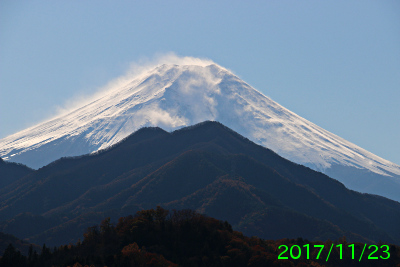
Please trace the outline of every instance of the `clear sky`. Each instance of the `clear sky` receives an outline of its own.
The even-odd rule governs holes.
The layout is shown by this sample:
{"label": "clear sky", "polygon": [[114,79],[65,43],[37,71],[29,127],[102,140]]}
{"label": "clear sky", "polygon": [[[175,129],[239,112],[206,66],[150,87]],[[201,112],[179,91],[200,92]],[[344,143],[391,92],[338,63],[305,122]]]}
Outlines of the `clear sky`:
{"label": "clear sky", "polygon": [[124,74],[132,62],[143,61],[168,52],[174,52],[178,55],[208,58],[232,71],[255,88],[287,108],[314,123],[392,162],[400,164],[400,1],[352,1],[348,0],[322,1],[101,1],[21,1],[1,0],[0,5],[0,138],[33,125],[55,115],[58,109],[83,95],[90,95],[113,79]]}

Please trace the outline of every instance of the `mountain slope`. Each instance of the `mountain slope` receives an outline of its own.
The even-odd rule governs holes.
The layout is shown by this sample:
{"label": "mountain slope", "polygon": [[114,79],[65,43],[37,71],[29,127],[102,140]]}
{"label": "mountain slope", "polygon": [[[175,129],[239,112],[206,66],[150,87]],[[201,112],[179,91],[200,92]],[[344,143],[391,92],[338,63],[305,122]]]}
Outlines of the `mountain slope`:
{"label": "mountain slope", "polygon": [[141,127],[150,126],[158,126],[169,131],[208,120],[218,121],[253,141],[271,149],[287,159],[325,173],[339,180],[352,189],[363,192],[378,194],[400,201],[400,166],[383,159],[319,127],[281,106],[256,90],[227,70],[215,64],[206,65],[161,65],[134,78],[124,86],[115,88],[105,93],[97,99],[69,113],[7,137],[0,140],[0,156],[9,161],[20,162],[35,168],[43,166],[61,157],[81,155],[106,148],[118,142]]}
{"label": "mountain slope", "polygon": [[21,164],[11,163],[13,162],[8,162],[2,161],[4,160],[0,158],[0,189],[16,181],[32,172],[33,172],[33,170]]}
{"label": "mountain slope", "polygon": [[[217,122],[206,122],[170,133],[157,128],[143,128],[113,147],[95,154],[72,158],[63,158],[44,167],[8,186],[6,190],[0,190],[0,217],[8,220],[0,226],[1,231],[11,230],[14,225],[27,221],[21,213],[32,212],[42,228],[47,223],[47,228],[22,234],[13,232],[18,237],[53,245],[73,241],[81,236],[88,223],[102,216],[110,216],[114,218],[159,205],[174,209],[190,208],[231,222],[235,228],[249,235],[258,235],[263,238],[302,237],[310,239],[325,238],[337,239],[345,234],[351,241],[376,242],[380,240],[399,243],[400,203],[377,196],[358,193],[347,189],[339,182],[303,166],[290,162],[270,150],[255,144]],[[290,225],[290,220],[298,220],[298,223]],[[276,230],[278,224],[287,226]],[[64,235],[68,228],[68,236]]]}

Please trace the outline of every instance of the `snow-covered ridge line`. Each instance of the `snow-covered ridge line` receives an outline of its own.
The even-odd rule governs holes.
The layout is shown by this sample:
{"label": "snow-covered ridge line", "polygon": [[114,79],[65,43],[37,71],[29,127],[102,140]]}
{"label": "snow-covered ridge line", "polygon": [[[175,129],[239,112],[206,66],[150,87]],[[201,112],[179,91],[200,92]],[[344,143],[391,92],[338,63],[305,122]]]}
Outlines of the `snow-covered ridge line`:
{"label": "snow-covered ridge line", "polygon": [[45,165],[62,156],[74,156],[106,148],[120,141],[139,128],[149,126],[157,126],[169,131],[208,120],[218,121],[251,140],[273,150],[285,158],[323,172],[327,171],[334,165],[346,166],[365,170],[388,177],[399,184],[400,166],[379,157],[325,130],[290,111],[250,86],[228,70],[212,62],[198,60],[196,64],[164,64],[145,71],[105,92],[96,99],[68,113],[7,137],[0,140],[0,156],[6,160],[20,162],[36,168]]}

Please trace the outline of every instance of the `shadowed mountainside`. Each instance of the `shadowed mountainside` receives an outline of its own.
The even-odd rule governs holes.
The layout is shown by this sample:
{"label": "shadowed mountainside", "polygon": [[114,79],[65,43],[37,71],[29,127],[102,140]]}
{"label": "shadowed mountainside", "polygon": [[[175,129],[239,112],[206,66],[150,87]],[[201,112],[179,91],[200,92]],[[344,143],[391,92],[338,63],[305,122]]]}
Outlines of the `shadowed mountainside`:
{"label": "shadowed mountainside", "polygon": [[24,165],[10,162],[5,162],[4,160],[0,158],[0,189],[14,182],[30,173],[34,171],[34,170]]}
{"label": "shadowed mountainside", "polygon": [[[376,242],[380,240],[400,244],[400,203],[378,196],[360,193],[347,189],[339,182],[323,174],[284,159],[272,151],[252,142],[217,122],[206,122],[169,133],[159,128],[143,128],[112,147],[95,154],[72,158],[63,158],[29,174],[0,190],[0,216],[5,220],[0,226],[0,230],[11,233],[20,238],[26,238],[31,242],[45,243],[52,246],[76,241],[87,227],[104,217],[116,218],[158,205],[172,209],[188,208],[232,223],[233,227],[247,235],[254,235],[268,239],[303,237],[312,240],[337,239],[345,235],[349,241]],[[30,220],[30,227],[23,227]]]}

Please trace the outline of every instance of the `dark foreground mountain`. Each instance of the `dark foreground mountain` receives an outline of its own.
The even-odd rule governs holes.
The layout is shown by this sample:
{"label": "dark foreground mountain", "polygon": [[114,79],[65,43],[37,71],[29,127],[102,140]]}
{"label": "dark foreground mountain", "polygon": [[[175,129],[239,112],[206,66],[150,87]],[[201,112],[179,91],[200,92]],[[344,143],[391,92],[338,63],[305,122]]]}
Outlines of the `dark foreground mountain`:
{"label": "dark foreground mountain", "polygon": [[231,222],[234,228],[250,236],[255,235],[265,239],[294,238],[301,237],[311,240],[335,240],[344,236],[351,242],[357,241],[375,243],[380,241],[400,244],[400,203],[379,196],[364,194],[349,190],[339,182],[308,168],[291,162],[263,147],[255,144],[219,123],[207,122],[169,133],[159,128],[143,128],[116,145],[99,153],[73,158],[63,158],[24,177],[0,190],[0,218],[4,219],[0,230],[39,244],[45,243],[51,246],[76,242],[86,228],[106,217],[117,218],[159,205],[169,209],[191,209],[219,219]]}
{"label": "dark foreground mountain", "polygon": [[0,259],[0,265],[4,267],[89,266],[170,266],[220,266],[239,267],[243,266],[254,267],[279,266],[400,266],[400,246],[380,243],[365,250],[365,256],[360,258],[364,243],[349,243],[343,238],[336,241],[318,242],[312,242],[299,238],[295,239],[265,240],[255,237],[246,237],[242,233],[234,231],[229,223],[221,221],[202,215],[191,210],[169,211],[157,206],[157,209],[145,210],[140,211],[134,216],[121,217],[116,225],[110,224],[110,218],[103,220],[99,226],[90,227],[83,236],[83,240],[75,245],[64,245],[50,250],[44,245],[41,254],[30,253],[26,258],[10,245]]}
{"label": "dark foreground mountain", "polygon": [[3,161],[0,157],[0,189],[14,182],[30,173],[34,171],[35,170],[31,169],[24,165],[10,162],[7,162]]}

